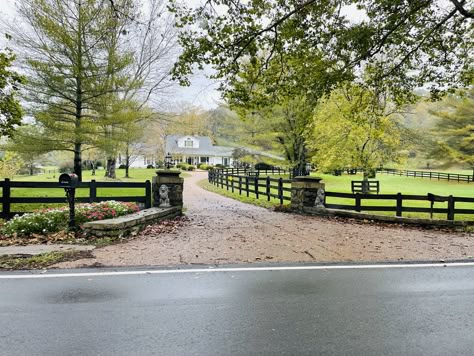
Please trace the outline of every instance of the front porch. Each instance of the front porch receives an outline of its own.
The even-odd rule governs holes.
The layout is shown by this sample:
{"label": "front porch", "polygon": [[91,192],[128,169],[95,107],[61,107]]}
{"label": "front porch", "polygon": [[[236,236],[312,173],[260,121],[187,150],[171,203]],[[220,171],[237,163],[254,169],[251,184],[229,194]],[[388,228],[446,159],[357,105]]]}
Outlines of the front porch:
{"label": "front porch", "polygon": [[229,157],[209,156],[185,155],[178,156],[172,156],[174,161],[177,163],[181,163],[183,162],[192,165],[196,166],[199,164],[217,165],[218,164],[226,166],[230,166],[233,162],[233,158]]}

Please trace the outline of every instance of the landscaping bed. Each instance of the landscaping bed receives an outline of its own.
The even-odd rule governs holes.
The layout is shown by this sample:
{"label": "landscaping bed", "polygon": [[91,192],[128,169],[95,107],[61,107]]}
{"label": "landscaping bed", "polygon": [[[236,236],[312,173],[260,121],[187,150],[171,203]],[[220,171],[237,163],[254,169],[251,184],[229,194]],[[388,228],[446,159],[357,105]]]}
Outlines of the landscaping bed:
{"label": "landscaping bed", "polygon": [[[22,238],[29,239],[30,237],[37,238],[38,235],[46,235],[68,229],[69,213],[69,208],[63,207],[61,208],[53,208],[45,209],[15,217],[4,224],[1,228],[2,235],[6,238]],[[82,231],[82,225],[88,222],[107,219],[111,219],[138,212],[139,210],[138,206],[134,203],[111,201],[89,204],[77,204],[75,211],[75,218],[78,229]]]}

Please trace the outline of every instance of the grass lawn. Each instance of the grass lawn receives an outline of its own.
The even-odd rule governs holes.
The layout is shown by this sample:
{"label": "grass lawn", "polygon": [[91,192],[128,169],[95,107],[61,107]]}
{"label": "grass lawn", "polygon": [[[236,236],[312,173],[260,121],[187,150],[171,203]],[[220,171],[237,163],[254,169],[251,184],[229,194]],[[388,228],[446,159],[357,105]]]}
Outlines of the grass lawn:
{"label": "grass lawn", "polygon": [[[382,174],[377,174],[376,180],[380,181],[380,194],[392,194],[401,193],[407,195],[426,195],[429,193],[442,196],[447,196],[452,195],[458,197],[474,197],[474,183],[459,183],[451,181],[431,180],[424,178],[420,178],[393,176]],[[351,193],[351,180],[362,180],[362,175],[348,175],[336,176],[325,174],[314,174],[321,177],[326,184],[326,190],[333,192],[342,192]],[[367,205],[384,206],[396,206],[395,200],[372,200],[364,203]],[[430,208],[430,203],[427,201],[404,201],[403,206],[422,207]],[[347,199],[328,197],[327,202],[333,204],[352,204],[354,199]],[[430,214],[404,212],[402,216],[413,217],[422,217],[427,218]],[[474,209],[474,203],[461,203],[457,202],[456,208]],[[474,215],[456,215],[455,220],[474,220]],[[438,202],[434,204],[434,208],[443,208],[447,207],[447,202]],[[444,214],[434,214],[434,218],[445,219]],[[393,212],[376,212],[385,215],[393,215]]]}
{"label": "grass lawn", "polygon": [[[92,176],[91,171],[83,171],[83,181],[90,181],[94,179],[97,181],[120,182],[144,182],[148,180],[152,181],[152,177],[156,175],[156,169],[135,168],[129,171],[130,178],[123,178],[125,174],[125,169],[117,169],[116,173],[118,178],[114,180],[104,177],[104,170],[100,170],[96,171],[96,176]],[[56,189],[52,188],[11,188],[11,197],[65,197],[64,189],[60,188]],[[145,196],[145,188],[97,188],[97,196],[102,197],[117,196],[115,197],[126,196]],[[58,173],[47,173],[33,176],[18,176],[14,177],[13,181],[44,182],[57,182],[60,174]],[[24,211],[30,211],[50,207],[57,207],[67,205],[66,204],[12,204],[11,211],[19,212]],[[89,197],[89,189],[85,188],[80,188],[76,190],[76,197]],[[189,177],[189,173],[183,172],[180,177]]]}

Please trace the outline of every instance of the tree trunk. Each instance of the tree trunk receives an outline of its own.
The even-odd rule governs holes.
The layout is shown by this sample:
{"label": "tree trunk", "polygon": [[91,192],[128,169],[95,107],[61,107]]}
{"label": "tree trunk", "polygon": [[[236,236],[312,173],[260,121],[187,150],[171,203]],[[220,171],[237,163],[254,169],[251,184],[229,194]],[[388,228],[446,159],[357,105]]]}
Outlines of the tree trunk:
{"label": "tree trunk", "polygon": [[94,159],[92,162],[92,176],[95,176],[96,174],[96,162]]}
{"label": "tree trunk", "polygon": [[81,142],[80,144],[79,142],[74,145],[74,172],[78,177],[79,182],[83,181],[82,180],[82,168],[81,149]]}
{"label": "tree trunk", "polygon": [[113,179],[116,179],[116,158],[114,157],[108,157],[107,160],[106,172],[105,177]]}
{"label": "tree trunk", "polygon": [[130,158],[128,145],[127,144],[125,155],[126,160],[125,163],[125,178],[129,178],[129,170]]}
{"label": "tree trunk", "polygon": [[125,178],[129,178],[129,160],[130,162],[128,155],[126,159],[125,170]]}
{"label": "tree trunk", "polygon": [[[82,77],[82,70],[83,72],[82,59],[83,52],[82,49],[82,38],[81,27],[79,26],[77,34],[78,42],[77,56],[78,62],[78,73],[75,79],[76,81],[76,95],[75,120],[75,126],[74,149],[74,172],[78,177],[78,181],[82,183],[82,160],[81,151],[82,147],[81,136],[81,124],[83,104]],[[79,10],[79,17],[81,13]]]}
{"label": "tree trunk", "polygon": [[34,168],[33,164],[30,164],[29,167],[29,175],[32,176],[34,175]]}

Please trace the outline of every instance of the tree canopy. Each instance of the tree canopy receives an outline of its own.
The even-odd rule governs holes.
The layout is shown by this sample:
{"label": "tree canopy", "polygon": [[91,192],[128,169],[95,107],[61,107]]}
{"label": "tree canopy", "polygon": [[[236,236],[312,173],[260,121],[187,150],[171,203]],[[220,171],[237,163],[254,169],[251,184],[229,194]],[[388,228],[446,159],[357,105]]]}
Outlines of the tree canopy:
{"label": "tree canopy", "polygon": [[460,163],[465,163],[474,169],[474,87],[468,90],[460,91],[447,97],[443,102],[445,108],[433,112],[438,118],[434,132],[438,146],[436,150],[435,155],[442,158],[453,160]]}
{"label": "tree canopy", "polygon": [[[183,51],[174,69],[174,75],[184,84],[189,83],[187,78],[195,68],[203,68],[209,64],[215,71],[214,77],[224,79],[221,88],[225,93],[233,90],[233,85],[247,63],[258,67],[258,77],[264,77],[270,73],[274,83],[272,87],[275,92],[295,87],[320,97],[322,89],[326,91],[339,83],[360,75],[368,67],[372,68],[365,80],[374,83],[385,82],[395,94],[409,93],[415,88],[428,83],[434,95],[443,89],[469,83],[473,72],[473,58],[472,51],[474,39],[472,21],[474,14],[472,2],[453,0],[448,1],[360,0],[249,0],[209,0],[196,7],[186,6],[174,0],[171,7],[179,19],[178,25],[184,29],[180,36],[180,41]],[[283,69],[290,64],[291,76],[278,77],[273,74],[278,66]],[[359,18],[350,17],[356,11]]]}
{"label": "tree canopy", "polygon": [[15,56],[12,51],[7,49],[8,50],[0,51],[0,135],[5,136],[11,136],[16,125],[20,125],[23,112],[17,97],[20,89],[20,85],[24,82],[24,78],[12,69],[11,68],[15,59]]}
{"label": "tree canopy", "polygon": [[333,91],[329,97],[321,101],[317,107],[308,137],[309,146],[318,151],[313,160],[319,170],[326,171],[347,168],[362,168],[366,178],[370,170],[390,161],[397,161],[400,157],[400,133],[396,124],[391,117],[391,110],[379,93],[359,85],[350,84],[340,89]]}

